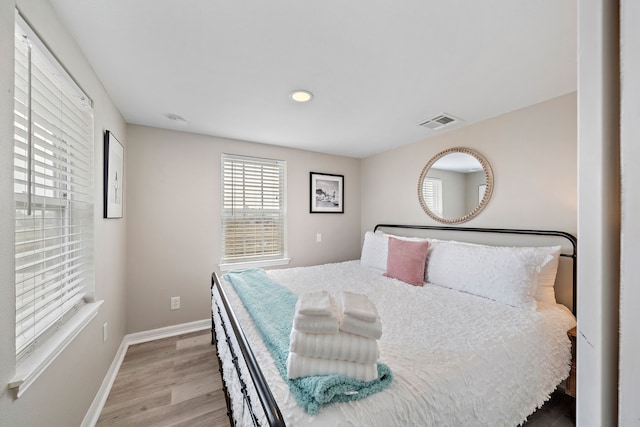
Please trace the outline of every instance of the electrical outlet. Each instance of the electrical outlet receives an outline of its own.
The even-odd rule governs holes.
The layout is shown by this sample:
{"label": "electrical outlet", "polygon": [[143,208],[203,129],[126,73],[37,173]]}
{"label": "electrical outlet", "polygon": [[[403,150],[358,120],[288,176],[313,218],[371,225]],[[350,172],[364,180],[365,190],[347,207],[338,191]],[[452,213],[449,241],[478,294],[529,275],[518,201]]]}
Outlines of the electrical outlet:
{"label": "electrical outlet", "polygon": [[180,309],[180,297],[178,296],[174,297],[171,297],[171,310],[175,310]]}
{"label": "electrical outlet", "polygon": [[316,238],[316,240],[319,244],[322,240],[322,236],[321,233],[317,233]]}
{"label": "electrical outlet", "polygon": [[108,322],[105,322],[103,325],[103,342],[106,342],[108,338]]}

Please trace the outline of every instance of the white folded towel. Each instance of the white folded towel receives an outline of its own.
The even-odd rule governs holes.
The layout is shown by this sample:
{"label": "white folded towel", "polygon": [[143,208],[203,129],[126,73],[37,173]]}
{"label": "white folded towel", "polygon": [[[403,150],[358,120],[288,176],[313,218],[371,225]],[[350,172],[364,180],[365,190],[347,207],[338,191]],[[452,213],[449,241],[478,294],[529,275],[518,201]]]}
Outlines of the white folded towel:
{"label": "white folded towel", "polygon": [[378,377],[377,364],[363,364],[353,362],[303,356],[294,352],[290,352],[287,359],[287,375],[289,379],[307,376],[324,375],[330,375],[334,374],[343,375],[363,381],[372,381]]}
{"label": "white folded towel", "polygon": [[315,292],[307,292],[300,295],[296,304],[296,312],[304,315],[319,316],[331,316],[333,313],[333,306],[335,303],[327,291],[319,291]]}
{"label": "white folded towel", "polygon": [[382,326],[379,316],[374,322],[370,322],[359,319],[350,315],[344,314],[342,318],[339,328],[342,331],[347,332],[369,338],[378,339],[382,336]]}
{"label": "white folded towel", "polygon": [[344,332],[339,332],[335,334],[312,334],[306,333],[293,329],[290,335],[290,345],[289,350],[303,356],[332,359],[368,364],[374,363],[378,360],[379,354],[378,342],[374,339],[369,338]]}
{"label": "white folded towel", "polygon": [[339,328],[339,319],[337,311],[331,316],[310,316],[299,314],[295,314],[293,320],[293,329],[303,332],[313,334],[334,334],[338,332]]}
{"label": "white folded towel", "polygon": [[340,293],[340,300],[342,307],[343,313],[368,322],[374,322],[378,317],[378,313],[375,306],[366,295],[362,294],[345,291]]}

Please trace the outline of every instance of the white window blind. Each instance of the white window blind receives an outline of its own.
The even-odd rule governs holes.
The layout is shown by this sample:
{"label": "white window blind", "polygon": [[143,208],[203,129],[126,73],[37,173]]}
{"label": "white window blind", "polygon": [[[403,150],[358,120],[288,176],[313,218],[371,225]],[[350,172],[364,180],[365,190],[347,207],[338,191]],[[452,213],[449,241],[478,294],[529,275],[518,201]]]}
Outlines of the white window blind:
{"label": "white window blind", "polygon": [[422,188],[422,193],[423,199],[431,212],[438,216],[442,217],[442,183],[441,179],[435,178],[431,178],[427,177],[424,181]]}
{"label": "white window blind", "polygon": [[222,154],[222,206],[223,264],[281,259],[286,257],[285,238],[285,185],[286,163],[282,161]]}
{"label": "white window blind", "polygon": [[93,114],[90,100],[78,87],[19,15],[16,20],[15,55],[14,154],[15,246],[16,326],[16,354],[18,361],[24,357],[68,320],[93,293],[93,201],[95,192],[93,182]]}

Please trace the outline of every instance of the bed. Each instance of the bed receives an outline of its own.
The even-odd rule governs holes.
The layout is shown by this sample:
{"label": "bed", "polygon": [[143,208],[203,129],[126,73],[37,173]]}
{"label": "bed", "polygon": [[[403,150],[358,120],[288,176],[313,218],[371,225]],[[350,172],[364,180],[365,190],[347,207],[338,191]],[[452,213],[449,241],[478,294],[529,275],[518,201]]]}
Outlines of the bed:
{"label": "bed", "polygon": [[[250,314],[231,283],[212,273],[212,343],[216,344],[230,420],[235,426],[342,426],[469,425],[514,426],[520,424],[547,400],[549,396],[568,375],[571,361],[571,346],[566,332],[575,325],[575,301],[576,239],[568,233],[553,231],[394,225],[384,223],[365,235],[362,257],[358,260],[318,266],[272,270],[267,275],[297,296],[309,290],[326,289],[332,292],[348,291],[365,293],[377,307],[383,326],[383,336],[379,339],[380,359],[392,372],[393,380],[388,387],[361,400],[325,405],[314,415],[305,412],[291,393]],[[384,276],[395,267],[389,264],[396,255],[396,244],[405,249],[425,240],[429,242],[423,274],[425,283],[415,286],[397,278]],[[513,291],[509,283],[521,280],[526,284]],[[547,284],[542,295],[543,275]]]}

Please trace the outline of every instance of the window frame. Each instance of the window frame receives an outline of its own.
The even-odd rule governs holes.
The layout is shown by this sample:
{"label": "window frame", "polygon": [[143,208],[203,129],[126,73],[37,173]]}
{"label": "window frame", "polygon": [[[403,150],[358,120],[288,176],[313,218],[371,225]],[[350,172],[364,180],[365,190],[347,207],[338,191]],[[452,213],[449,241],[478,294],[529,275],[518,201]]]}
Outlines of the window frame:
{"label": "window frame", "polygon": [[94,300],[95,288],[93,250],[95,188],[94,181],[94,121],[91,100],[79,87],[16,9],[15,21],[14,94],[14,166],[15,262],[14,275],[15,297],[14,304],[16,369],[8,387],[17,389],[16,396],[20,397],[96,315],[102,302]]}
{"label": "window frame", "polygon": [[[439,217],[443,217],[443,205],[442,178],[427,177],[424,180],[422,187],[422,196],[425,204],[433,214]],[[429,195],[429,191],[434,194]],[[430,206],[432,202],[435,206]]]}
{"label": "window frame", "polygon": [[[221,258],[219,266],[222,271],[233,269],[287,265],[291,259],[287,257],[287,244],[286,232],[287,228],[286,197],[286,161],[264,158],[222,153],[221,158]],[[265,238],[265,230],[274,230],[274,224],[278,227],[272,232],[277,235],[275,239]],[[230,247],[230,239],[236,240],[233,251]],[[263,253],[259,248],[260,244],[267,248]],[[242,228],[242,222],[247,222],[247,227]],[[234,227],[239,229],[237,235],[233,231]],[[274,187],[276,179],[279,187]],[[268,250],[273,246],[278,250]]]}

